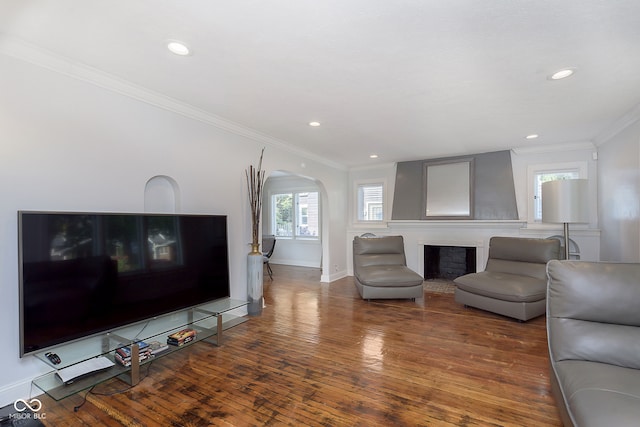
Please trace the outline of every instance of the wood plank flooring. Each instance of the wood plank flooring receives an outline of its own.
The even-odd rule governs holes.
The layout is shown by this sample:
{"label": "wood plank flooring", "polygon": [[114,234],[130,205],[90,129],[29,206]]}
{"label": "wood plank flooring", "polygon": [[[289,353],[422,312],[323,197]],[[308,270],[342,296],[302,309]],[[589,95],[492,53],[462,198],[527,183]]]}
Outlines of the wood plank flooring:
{"label": "wood plank flooring", "polygon": [[[359,297],[350,277],[328,284],[319,283],[320,270],[274,265],[274,281],[265,280],[265,308],[262,314],[226,331],[224,345],[217,347],[201,342],[144,366],[140,371],[149,373],[138,386],[123,392],[127,385],[116,379],[58,402],[41,396],[47,426],[252,426],[256,425],[333,426],[561,426],[550,388],[544,316],[525,323],[455,304],[452,294],[425,293],[425,298],[416,300],[363,301]],[[83,403],[86,394],[86,401],[76,413],[74,407]]]}

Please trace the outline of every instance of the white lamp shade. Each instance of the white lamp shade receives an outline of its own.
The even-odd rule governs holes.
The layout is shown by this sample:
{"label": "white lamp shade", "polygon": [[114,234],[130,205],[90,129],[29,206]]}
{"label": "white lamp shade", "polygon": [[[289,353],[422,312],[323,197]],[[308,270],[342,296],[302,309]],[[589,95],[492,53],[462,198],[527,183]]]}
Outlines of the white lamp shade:
{"label": "white lamp shade", "polygon": [[542,184],[542,221],[554,223],[585,223],[589,222],[588,207],[587,199],[588,195],[587,179],[566,179],[546,182]]}

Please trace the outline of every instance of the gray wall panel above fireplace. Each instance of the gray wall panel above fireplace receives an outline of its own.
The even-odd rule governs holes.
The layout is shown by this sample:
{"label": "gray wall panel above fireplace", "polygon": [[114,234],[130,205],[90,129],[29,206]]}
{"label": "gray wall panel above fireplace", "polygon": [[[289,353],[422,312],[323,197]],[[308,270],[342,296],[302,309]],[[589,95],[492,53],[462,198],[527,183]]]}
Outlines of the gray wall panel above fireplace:
{"label": "gray wall panel above fireplace", "polygon": [[453,161],[464,158],[473,158],[474,163],[473,182],[474,193],[473,202],[473,219],[480,220],[517,220],[518,218],[510,151],[499,151],[468,156],[405,162],[398,163],[397,167],[392,214],[392,220],[419,220],[424,219],[425,199],[425,193],[423,172],[425,163],[447,161]]}
{"label": "gray wall panel above fireplace", "polygon": [[392,207],[392,219],[397,220],[412,220],[421,218],[424,200],[422,196],[423,174],[423,167],[424,161],[413,161],[409,162],[402,162],[397,164],[393,206]]}

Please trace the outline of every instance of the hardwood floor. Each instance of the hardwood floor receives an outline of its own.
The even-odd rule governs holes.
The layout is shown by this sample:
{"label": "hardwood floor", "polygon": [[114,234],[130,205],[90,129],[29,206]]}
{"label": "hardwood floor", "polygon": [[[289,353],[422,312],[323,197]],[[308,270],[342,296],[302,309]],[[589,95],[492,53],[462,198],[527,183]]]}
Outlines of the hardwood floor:
{"label": "hardwood floor", "polygon": [[127,391],[110,395],[125,388],[125,383],[115,379],[97,386],[76,413],[73,407],[82,404],[86,391],[56,403],[45,395],[41,398],[48,426],[88,425],[197,426],[215,425],[226,426],[276,425],[341,426],[561,426],[550,388],[544,316],[524,323],[455,304],[452,294],[425,293],[425,298],[414,301],[404,300],[364,301],[360,299],[350,277],[328,284],[319,283],[320,270],[273,265],[274,281],[265,280],[265,308],[262,314],[226,331],[224,346],[217,347],[201,342],[145,365],[141,373],[149,369],[148,375],[139,385]]}

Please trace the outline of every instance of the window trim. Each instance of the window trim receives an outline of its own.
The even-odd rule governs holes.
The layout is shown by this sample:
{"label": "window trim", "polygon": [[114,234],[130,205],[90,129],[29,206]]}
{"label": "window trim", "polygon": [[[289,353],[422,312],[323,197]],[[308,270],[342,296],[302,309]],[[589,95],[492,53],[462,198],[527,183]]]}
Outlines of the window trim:
{"label": "window trim", "polygon": [[[353,223],[357,224],[368,225],[377,224],[381,224],[387,221],[388,215],[387,193],[388,189],[386,179],[365,179],[361,180],[355,180],[353,189],[354,193]],[[369,220],[359,219],[359,188],[362,186],[372,186],[375,185],[382,185],[382,209],[383,217],[379,220]]]}
{"label": "window trim", "polygon": [[542,224],[541,220],[536,220],[535,215],[535,208],[534,199],[536,195],[535,190],[536,183],[535,180],[535,176],[540,173],[566,172],[572,170],[578,170],[578,179],[588,179],[588,167],[587,162],[583,161],[577,162],[569,162],[542,164],[529,165],[527,169],[527,224]]}
{"label": "window trim", "polygon": [[[295,188],[297,189],[277,190],[270,191],[268,195],[270,208],[270,220],[269,224],[270,234],[274,234],[279,239],[287,240],[312,241],[319,241],[322,233],[322,223],[321,219],[322,213],[322,195],[319,189],[313,189]],[[300,193],[316,193],[318,200],[318,232],[316,236],[296,235],[296,230],[299,223],[298,213],[295,205]],[[292,213],[292,236],[278,236],[275,229],[276,211],[277,207],[273,200],[276,195],[290,194],[293,200]],[[307,212],[307,218],[309,215]]]}

